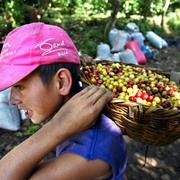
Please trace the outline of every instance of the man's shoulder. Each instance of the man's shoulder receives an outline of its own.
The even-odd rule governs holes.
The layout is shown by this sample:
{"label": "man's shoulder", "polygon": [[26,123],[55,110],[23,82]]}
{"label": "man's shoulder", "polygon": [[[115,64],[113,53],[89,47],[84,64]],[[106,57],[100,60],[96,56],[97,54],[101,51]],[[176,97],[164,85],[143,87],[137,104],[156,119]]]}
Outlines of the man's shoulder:
{"label": "man's shoulder", "polygon": [[113,120],[104,114],[103,113],[100,117],[99,122],[98,120],[97,126],[100,130],[105,131],[107,132],[105,133],[110,133],[110,135],[122,135],[121,130],[116,124]]}

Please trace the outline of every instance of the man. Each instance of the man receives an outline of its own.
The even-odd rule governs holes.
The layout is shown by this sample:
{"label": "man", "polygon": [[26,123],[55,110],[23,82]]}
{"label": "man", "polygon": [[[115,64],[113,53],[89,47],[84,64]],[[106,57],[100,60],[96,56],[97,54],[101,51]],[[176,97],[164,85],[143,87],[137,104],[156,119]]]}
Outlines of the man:
{"label": "man", "polygon": [[[47,123],[38,131],[7,154],[0,162],[0,176],[2,180],[39,179],[46,180],[44,179],[76,180],[107,179],[121,179],[126,165],[126,156],[124,144],[120,129],[110,119],[105,116],[100,114],[103,108],[113,97],[112,93],[105,89],[101,89],[95,86],[91,86],[81,90],[79,83],[79,58],[77,50],[71,39],[65,31],[59,27],[42,23],[32,23],[20,27],[9,33],[5,40],[1,54],[0,67],[0,90],[12,87],[10,98],[10,102],[19,108],[25,110],[28,118],[35,124],[47,121]],[[55,146],[57,157],[45,163],[40,162]]]}

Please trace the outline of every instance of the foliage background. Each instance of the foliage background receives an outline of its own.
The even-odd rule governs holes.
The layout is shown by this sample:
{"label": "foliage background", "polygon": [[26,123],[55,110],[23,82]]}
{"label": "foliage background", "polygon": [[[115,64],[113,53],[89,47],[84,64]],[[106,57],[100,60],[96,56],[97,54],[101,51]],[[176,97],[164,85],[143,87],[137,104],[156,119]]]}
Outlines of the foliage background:
{"label": "foliage background", "polygon": [[107,34],[111,27],[116,27],[123,30],[128,22],[135,22],[143,33],[149,30],[153,30],[158,34],[164,37],[180,37],[180,0],[105,0],[100,1],[98,0],[29,0],[0,0],[0,36],[2,40],[7,33],[14,28],[23,24],[37,21],[41,21],[62,26],[70,35],[74,40],[80,52],[95,56],[97,44],[101,42],[108,42]]}

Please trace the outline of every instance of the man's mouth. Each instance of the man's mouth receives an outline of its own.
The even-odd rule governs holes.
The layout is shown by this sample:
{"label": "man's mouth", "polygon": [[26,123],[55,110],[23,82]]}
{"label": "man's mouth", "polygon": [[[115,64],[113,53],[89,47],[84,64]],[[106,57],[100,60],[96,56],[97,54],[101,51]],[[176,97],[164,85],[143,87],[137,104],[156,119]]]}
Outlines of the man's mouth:
{"label": "man's mouth", "polygon": [[31,119],[32,115],[32,111],[31,110],[27,110],[25,113],[28,119]]}
{"label": "man's mouth", "polygon": [[31,119],[32,115],[32,111],[30,110],[25,109],[21,109],[24,113],[27,119]]}

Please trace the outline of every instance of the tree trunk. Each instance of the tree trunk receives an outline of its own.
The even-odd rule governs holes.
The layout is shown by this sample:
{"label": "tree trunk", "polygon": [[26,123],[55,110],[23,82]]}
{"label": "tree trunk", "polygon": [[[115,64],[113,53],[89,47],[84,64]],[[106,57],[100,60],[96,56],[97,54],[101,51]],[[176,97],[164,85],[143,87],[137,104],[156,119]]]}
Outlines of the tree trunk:
{"label": "tree trunk", "polygon": [[170,4],[170,0],[166,0],[165,3],[164,8],[163,6],[161,17],[162,17],[161,20],[161,26],[164,30],[164,19],[165,17]]}
{"label": "tree trunk", "polygon": [[108,34],[110,30],[114,27],[115,27],[117,19],[117,15],[119,11],[120,7],[120,1],[118,0],[110,0],[110,1],[112,8],[111,16],[109,22],[106,24],[104,32],[105,37],[107,37]]}
{"label": "tree trunk", "polygon": [[[144,22],[146,22],[147,18],[151,14],[150,8],[153,1],[153,0],[147,0],[147,1],[144,1],[143,5],[144,4],[144,6],[142,11],[142,14],[144,18],[143,19],[144,19]],[[145,3],[145,4],[144,4]]]}

